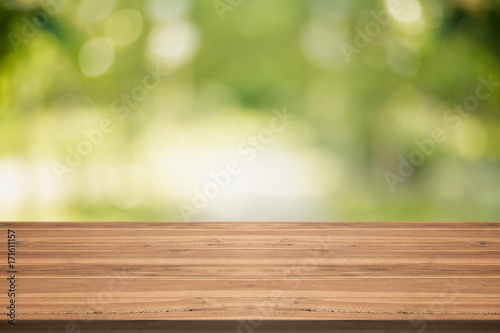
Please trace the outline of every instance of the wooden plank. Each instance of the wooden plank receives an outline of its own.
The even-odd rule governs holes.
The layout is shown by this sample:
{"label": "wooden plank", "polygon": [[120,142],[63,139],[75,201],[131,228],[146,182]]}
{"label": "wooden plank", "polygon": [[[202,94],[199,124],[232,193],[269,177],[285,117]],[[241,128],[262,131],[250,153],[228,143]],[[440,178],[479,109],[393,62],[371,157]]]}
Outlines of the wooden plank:
{"label": "wooden plank", "polygon": [[85,318],[91,320],[141,320],[145,318],[153,320],[222,320],[238,320],[243,319],[266,320],[279,318],[283,320],[352,320],[356,318],[360,320],[403,320],[411,318],[417,320],[488,320],[499,317],[498,299],[464,298],[455,299],[451,302],[442,302],[433,298],[388,298],[364,297],[360,299],[353,298],[275,297],[184,297],[174,298],[166,297],[160,298],[108,298],[104,295],[99,299],[56,298],[50,299],[35,298],[24,300],[19,307],[19,315],[32,320],[73,320],[77,318]]}
{"label": "wooden plank", "polygon": [[101,293],[120,291],[113,298],[132,298],[197,297],[201,294],[206,297],[265,297],[271,295],[278,297],[353,298],[373,297],[378,298],[396,297],[429,298],[446,291],[449,295],[468,299],[473,298],[487,299],[500,293],[500,286],[497,279],[488,278],[472,279],[442,279],[432,278],[410,279],[388,278],[373,279],[369,278],[348,279],[268,279],[264,280],[246,279],[170,279],[166,278],[150,279],[138,279],[116,280],[112,278],[76,279],[55,278],[51,279],[37,279],[36,284],[26,283],[19,286],[19,300],[28,299],[25,295],[34,298],[48,299],[53,298],[98,298]]}
{"label": "wooden plank", "polygon": [[[1,226],[0,251],[4,260],[0,263],[3,273],[0,286],[2,290],[9,290],[7,259],[7,229],[16,231],[16,319],[20,321],[41,320],[238,320],[242,319],[269,320],[332,320],[340,322],[354,320],[370,321],[391,320],[500,320],[500,223],[461,222],[386,222],[236,223],[62,222],[2,222]],[[2,316],[7,318],[6,307],[12,298],[3,292],[0,296]]]}

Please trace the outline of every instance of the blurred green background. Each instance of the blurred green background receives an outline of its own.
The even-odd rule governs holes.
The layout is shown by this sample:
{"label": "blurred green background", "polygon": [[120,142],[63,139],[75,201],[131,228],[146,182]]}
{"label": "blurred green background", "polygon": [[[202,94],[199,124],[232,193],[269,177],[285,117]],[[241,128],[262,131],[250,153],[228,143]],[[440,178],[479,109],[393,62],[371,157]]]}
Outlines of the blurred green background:
{"label": "blurred green background", "polygon": [[[469,98],[468,102],[479,102],[471,112],[448,111],[476,93],[480,78],[500,82],[500,1],[486,0],[439,1],[435,0],[340,1],[332,0],[159,0],[5,1],[0,1],[0,216],[2,220],[36,220],[253,221],[456,220],[499,221],[500,212],[500,95],[497,86],[481,87],[485,99]],[[407,161],[418,148],[415,140],[427,142],[437,127],[447,135],[444,142],[429,144],[420,164],[406,177],[397,172],[401,157]],[[268,132],[271,120],[285,109],[295,116],[281,131]],[[258,138],[251,159],[240,150],[251,146],[252,137]],[[238,162],[238,174],[230,175],[225,170],[233,159]],[[391,189],[387,172],[403,177]]]}

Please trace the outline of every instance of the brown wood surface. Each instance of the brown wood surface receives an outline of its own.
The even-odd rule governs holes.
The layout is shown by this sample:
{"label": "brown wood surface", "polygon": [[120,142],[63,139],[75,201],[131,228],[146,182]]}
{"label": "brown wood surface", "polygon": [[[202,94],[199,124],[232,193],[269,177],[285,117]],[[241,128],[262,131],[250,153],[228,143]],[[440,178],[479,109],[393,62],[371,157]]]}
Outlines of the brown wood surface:
{"label": "brown wood surface", "polygon": [[52,333],[425,333],[500,333],[500,321],[338,321],[252,321],[248,320],[230,321],[198,321],[191,321],[21,321],[13,329],[0,321],[0,328],[21,333],[37,333],[41,332]]}
{"label": "brown wood surface", "polygon": [[1,258],[0,301],[2,316],[7,322],[7,229],[16,231],[16,320],[88,321],[149,320],[250,320],[298,320],[371,321],[500,320],[500,223],[363,222],[341,223],[228,223],[52,222],[13,222],[0,224],[2,236],[0,243]]}

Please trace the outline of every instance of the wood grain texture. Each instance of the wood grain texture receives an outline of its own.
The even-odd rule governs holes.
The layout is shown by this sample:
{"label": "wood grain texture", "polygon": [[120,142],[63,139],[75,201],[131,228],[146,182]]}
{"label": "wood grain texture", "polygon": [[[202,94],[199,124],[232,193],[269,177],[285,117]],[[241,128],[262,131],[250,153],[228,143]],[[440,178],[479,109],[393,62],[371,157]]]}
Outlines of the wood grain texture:
{"label": "wood grain texture", "polygon": [[16,231],[16,320],[86,320],[90,321],[149,320],[330,320],[338,321],[423,320],[500,320],[500,223],[429,223],[364,222],[358,223],[224,223],[58,222],[0,222],[2,235],[0,244],[2,272],[0,301],[3,317],[7,319],[7,229]]}

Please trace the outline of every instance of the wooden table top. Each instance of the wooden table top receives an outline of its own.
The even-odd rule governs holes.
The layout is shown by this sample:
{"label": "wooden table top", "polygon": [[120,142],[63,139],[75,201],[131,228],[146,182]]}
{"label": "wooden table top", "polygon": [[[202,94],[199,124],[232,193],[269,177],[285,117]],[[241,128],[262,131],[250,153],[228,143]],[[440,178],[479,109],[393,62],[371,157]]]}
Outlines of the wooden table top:
{"label": "wooden table top", "polygon": [[[253,320],[405,320],[500,320],[500,223],[396,222],[269,223],[259,222],[230,223],[90,222],[2,222],[0,226],[1,275],[0,292],[1,315],[7,322],[9,301],[15,300],[16,320]],[[15,296],[8,296],[9,275],[15,275]],[[7,253],[15,244],[14,264],[9,268]],[[15,233],[15,243],[8,245],[6,237]]]}

